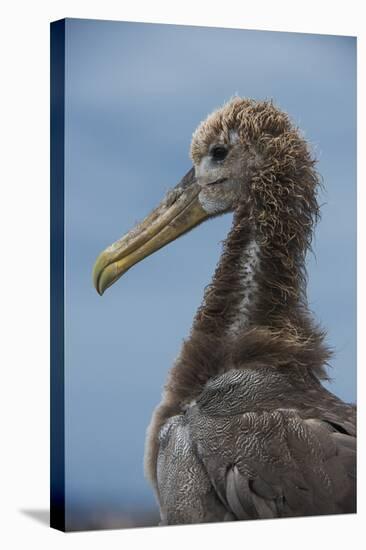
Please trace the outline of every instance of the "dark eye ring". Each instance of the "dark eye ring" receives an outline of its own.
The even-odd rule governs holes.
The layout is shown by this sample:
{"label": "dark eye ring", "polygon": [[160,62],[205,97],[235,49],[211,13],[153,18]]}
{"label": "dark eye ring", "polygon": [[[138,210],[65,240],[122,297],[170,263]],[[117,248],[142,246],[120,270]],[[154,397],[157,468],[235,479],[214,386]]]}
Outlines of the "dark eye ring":
{"label": "dark eye ring", "polygon": [[226,157],[228,153],[228,149],[225,147],[221,145],[216,145],[218,146],[214,146],[210,152],[211,157],[216,161],[223,161]]}

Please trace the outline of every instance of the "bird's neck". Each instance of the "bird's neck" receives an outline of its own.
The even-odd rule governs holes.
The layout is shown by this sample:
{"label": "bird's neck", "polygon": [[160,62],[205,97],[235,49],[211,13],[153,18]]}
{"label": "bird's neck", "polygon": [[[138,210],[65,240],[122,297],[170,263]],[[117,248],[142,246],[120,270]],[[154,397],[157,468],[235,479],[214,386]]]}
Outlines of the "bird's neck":
{"label": "bird's neck", "polygon": [[324,366],[331,355],[324,343],[324,333],[314,322],[309,312],[306,294],[305,256],[310,245],[313,225],[318,215],[316,196],[317,177],[304,143],[300,140],[290,143],[290,152],[284,147],[279,154],[276,145],[277,162],[271,163],[248,182],[248,198],[238,206],[234,213],[233,224],[225,243],[223,252],[211,283],[206,289],[203,301],[195,317],[190,336],[184,343],[167,383],[166,402],[176,405],[191,401],[201,392],[204,385],[210,378],[228,370],[265,366],[278,369],[299,380],[304,380],[304,388],[312,380],[325,377]]}
{"label": "bird's neck", "polygon": [[264,366],[282,369],[299,379],[306,380],[325,377],[324,366],[330,354],[323,342],[324,334],[313,322],[308,310],[305,291],[304,254],[297,249],[295,241],[281,246],[281,239],[266,239],[252,221],[252,213],[243,211],[250,206],[244,206],[234,214],[233,226],[226,241],[222,255],[211,283],[206,289],[203,302],[196,315],[190,336],[185,342],[170,374],[166,388],[166,403],[175,411],[175,407],[193,399],[201,392],[204,385],[210,378],[231,369]]}
{"label": "bird's neck", "polygon": [[192,330],[192,335],[196,331],[220,337],[235,338],[254,327],[261,327],[274,331],[292,330],[303,335],[314,328],[310,324],[306,297],[304,255],[287,243],[281,245],[275,234],[272,239],[264,239],[262,234],[251,220],[249,205],[243,205],[234,215],[233,225],[225,244],[223,252],[211,283],[206,290],[203,302],[197,313]]}

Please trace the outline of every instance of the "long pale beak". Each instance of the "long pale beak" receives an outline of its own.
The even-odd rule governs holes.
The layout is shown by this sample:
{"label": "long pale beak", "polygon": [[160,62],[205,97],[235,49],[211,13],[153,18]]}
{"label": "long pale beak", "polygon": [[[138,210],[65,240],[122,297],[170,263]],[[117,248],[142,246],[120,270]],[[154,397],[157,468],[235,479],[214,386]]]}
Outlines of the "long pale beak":
{"label": "long pale beak", "polygon": [[200,188],[196,181],[193,167],[184,177],[179,184],[170,191],[156,209],[140,223],[131,230],[127,234],[110,246],[99,255],[94,266],[93,275],[94,286],[100,295],[134,265],[199,224],[209,216],[202,207],[198,199]]}

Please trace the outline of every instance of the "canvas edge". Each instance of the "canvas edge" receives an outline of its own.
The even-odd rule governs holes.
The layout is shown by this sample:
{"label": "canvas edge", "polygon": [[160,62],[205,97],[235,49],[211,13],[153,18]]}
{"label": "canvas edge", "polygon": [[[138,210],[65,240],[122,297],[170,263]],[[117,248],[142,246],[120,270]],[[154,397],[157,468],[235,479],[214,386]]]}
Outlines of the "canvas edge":
{"label": "canvas edge", "polygon": [[64,364],[64,211],[64,174],[65,132],[65,19],[50,23],[50,130],[51,141],[50,150],[50,212],[51,222],[50,245],[50,309],[50,391],[51,395],[50,418],[50,526],[61,531],[66,531],[65,510],[65,445]]}

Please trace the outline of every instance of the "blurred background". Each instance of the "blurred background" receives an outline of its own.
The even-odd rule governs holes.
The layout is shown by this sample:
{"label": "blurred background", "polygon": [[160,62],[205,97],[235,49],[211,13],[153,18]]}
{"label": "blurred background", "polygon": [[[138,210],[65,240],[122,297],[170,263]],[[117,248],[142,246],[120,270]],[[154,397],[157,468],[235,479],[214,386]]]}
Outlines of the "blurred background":
{"label": "blurred background", "polygon": [[66,479],[67,529],[80,529],[155,525],[159,522],[156,501],[143,473],[144,438],[153,409],[158,404],[166,375],[179,351],[183,338],[188,335],[194,314],[201,301],[204,287],[209,283],[232,220],[230,215],[210,221],[137,265],[100,298],[92,286],[91,271],[97,255],[140,220],[157,204],[169,187],[174,186],[191,165],[188,154],[192,132],[204,117],[235,94],[258,99],[273,99],[300,126],[319,160],[318,169],[323,177],[322,216],[314,244],[315,255],[308,258],[310,307],[328,331],[328,343],[336,350],[329,373],[334,380],[326,386],[345,401],[355,402],[356,394],[356,38],[349,37],[70,19],[66,22],[66,152],[65,156],[66,310],[65,331],[66,343],[65,388],[66,428]]}

